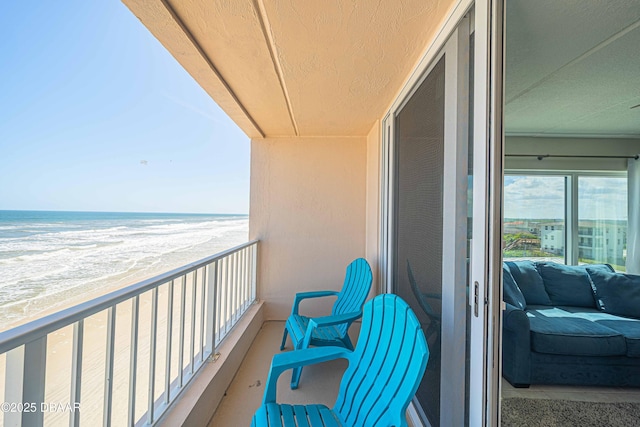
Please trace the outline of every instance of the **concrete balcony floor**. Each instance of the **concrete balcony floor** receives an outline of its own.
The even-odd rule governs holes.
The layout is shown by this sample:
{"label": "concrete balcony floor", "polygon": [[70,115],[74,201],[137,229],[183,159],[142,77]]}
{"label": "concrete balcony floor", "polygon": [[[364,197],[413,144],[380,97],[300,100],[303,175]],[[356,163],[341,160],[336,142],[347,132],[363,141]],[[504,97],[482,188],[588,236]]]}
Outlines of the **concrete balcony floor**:
{"label": "concrete balcony floor", "polygon": [[[280,353],[280,345],[284,326],[284,322],[269,321],[264,323],[245,357],[237,373],[209,424],[208,427],[233,426],[249,426],[254,413],[261,403],[272,357],[275,353]],[[298,390],[291,390],[289,384],[291,377],[290,371],[285,372],[278,380],[277,393],[277,402],[282,403],[300,404],[319,403],[332,407],[336,399],[341,378],[347,366],[347,361],[342,359],[309,366],[304,368]],[[354,323],[350,329],[350,333],[354,342],[360,327],[360,323]],[[288,339],[285,351],[291,351],[291,343]]]}
{"label": "concrete balcony floor", "polygon": [[[249,426],[254,413],[261,403],[272,357],[278,353],[284,326],[284,322],[269,321],[264,323],[241,364],[239,370],[207,427],[234,426]],[[285,372],[278,380],[277,395],[277,402],[296,404],[321,403],[332,407],[336,399],[341,378],[347,366],[346,360],[336,360],[304,368],[299,388],[295,390],[289,389],[290,371]],[[527,389],[516,389],[502,379],[502,398],[519,397],[537,399],[558,399],[603,402],[640,402],[640,391],[637,389],[606,387],[541,386],[535,385]],[[356,322],[350,329],[353,342],[356,342],[360,324]],[[288,340],[286,351],[291,351],[291,344]]]}

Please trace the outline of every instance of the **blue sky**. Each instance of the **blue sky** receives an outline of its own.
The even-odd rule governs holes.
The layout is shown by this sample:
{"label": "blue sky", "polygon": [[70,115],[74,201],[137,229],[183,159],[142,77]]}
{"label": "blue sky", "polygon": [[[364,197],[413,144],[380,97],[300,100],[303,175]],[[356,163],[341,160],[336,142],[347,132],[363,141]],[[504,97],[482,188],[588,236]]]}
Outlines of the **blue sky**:
{"label": "blue sky", "polygon": [[[505,176],[504,199],[504,218],[552,219],[564,218],[565,206],[565,185],[563,176],[527,175],[529,176]],[[586,219],[597,219],[626,220],[628,215],[627,208],[627,177],[579,176],[578,181],[578,212],[579,220]]]}
{"label": "blue sky", "polygon": [[249,195],[249,139],[226,115],[122,3],[114,0],[66,0],[61,2],[24,0],[7,2],[0,17],[0,196],[0,209],[229,213],[248,213]]}

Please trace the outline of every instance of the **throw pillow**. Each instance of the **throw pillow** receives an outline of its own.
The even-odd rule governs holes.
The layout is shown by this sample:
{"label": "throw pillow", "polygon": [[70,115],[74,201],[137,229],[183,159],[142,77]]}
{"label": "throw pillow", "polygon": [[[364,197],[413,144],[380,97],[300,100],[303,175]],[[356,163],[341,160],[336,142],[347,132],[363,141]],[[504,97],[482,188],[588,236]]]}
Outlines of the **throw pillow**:
{"label": "throw pillow", "polygon": [[636,318],[640,318],[640,276],[627,274],[607,272],[600,269],[595,269],[591,267],[587,267],[586,269],[593,283],[596,297],[602,310],[611,314]]}
{"label": "throw pillow", "polygon": [[609,264],[587,264],[583,266],[587,272],[591,285],[592,292],[596,301],[596,305],[599,310],[604,310],[604,306],[597,296],[596,288],[590,275],[587,268],[591,269],[592,271],[596,270],[611,273],[615,273],[614,268]]}
{"label": "throw pillow", "polygon": [[[596,301],[595,301],[590,279],[585,266],[569,266],[552,262],[538,262],[537,266],[544,283],[545,288],[553,305],[558,305],[582,307],[596,308]],[[599,265],[595,266],[589,266],[596,269],[611,271],[609,266],[605,265]]]}
{"label": "throw pillow", "polygon": [[526,301],[526,305],[551,305],[551,301],[544,286],[542,278],[532,261],[507,261],[505,263],[522,293]]}

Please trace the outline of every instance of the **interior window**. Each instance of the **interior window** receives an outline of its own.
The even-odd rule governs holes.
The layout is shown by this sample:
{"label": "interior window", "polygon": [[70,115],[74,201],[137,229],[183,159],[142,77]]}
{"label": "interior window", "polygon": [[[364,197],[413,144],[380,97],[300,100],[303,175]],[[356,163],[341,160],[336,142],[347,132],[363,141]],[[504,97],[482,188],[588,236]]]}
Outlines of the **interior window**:
{"label": "interior window", "polygon": [[[504,211],[503,256],[505,261],[525,259],[572,264],[577,260],[578,264],[608,263],[617,271],[625,271],[627,244],[627,178],[623,176],[586,175],[567,172],[566,175],[547,176],[535,175],[506,175],[504,185]],[[572,178],[577,184],[577,216],[571,205],[571,195],[567,189]],[[577,227],[571,225],[577,221]],[[577,238],[573,235],[577,229]]]}
{"label": "interior window", "polygon": [[627,228],[627,177],[621,177],[579,176],[578,181],[578,254],[579,263],[610,263],[616,271],[625,271],[627,244],[626,234]]}
{"label": "interior window", "polygon": [[503,255],[505,260],[531,259],[536,260],[545,260],[564,263],[565,246],[564,242],[565,224],[565,176],[509,175],[505,177],[504,190],[504,240]]}

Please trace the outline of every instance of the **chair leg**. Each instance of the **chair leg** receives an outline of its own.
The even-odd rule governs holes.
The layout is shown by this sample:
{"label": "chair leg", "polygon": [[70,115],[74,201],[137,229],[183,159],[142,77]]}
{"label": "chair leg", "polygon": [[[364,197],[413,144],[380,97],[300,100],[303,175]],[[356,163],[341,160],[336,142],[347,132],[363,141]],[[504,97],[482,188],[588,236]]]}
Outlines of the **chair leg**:
{"label": "chair leg", "polygon": [[294,390],[298,388],[302,370],[302,367],[295,367],[297,368],[293,368],[292,377],[290,386],[291,390]]}
{"label": "chair leg", "polygon": [[[294,390],[298,388],[302,370],[302,366],[300,366],[292,369],[292,376],[290,386],[291,390]],[[305,344],[304,339],[303,341],[299,341],[295,346],[295,350],[299,350],[303,348],[308,348],[308,343],[305,347]]]}
{"label": "chair leg", "polygon": [[[306,349],[304,348],[309,348],[311,339],[311,334],[312,332],[309,328],[306,333],[304,338],[296,343],[294,345],[295,350]],[[298,388],[302,370],[302,366],[298,366],[300,367],[293,368],[291,383],[291,389],[294,390]]]}
{"label": "chair leg", "polygon": [[285,325],[283,336],[282,342],[280,348],[281,351],[284,350],[287,338],[288,330]]}

